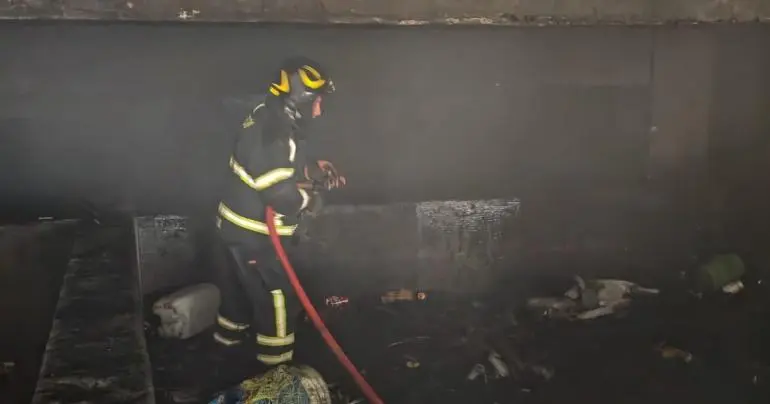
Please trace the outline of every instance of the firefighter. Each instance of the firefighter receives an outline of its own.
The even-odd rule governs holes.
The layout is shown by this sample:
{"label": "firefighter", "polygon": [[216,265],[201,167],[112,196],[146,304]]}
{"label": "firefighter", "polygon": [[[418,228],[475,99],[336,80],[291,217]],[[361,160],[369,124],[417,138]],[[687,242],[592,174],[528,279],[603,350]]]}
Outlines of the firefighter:
{"label": "firefighter", "polygon": [[334,85],[321,66],[308,58],[292,58],[282,64],[263,101],[245,118],[229,162],[229,172],[224,194],[219,205],[215,224],[228,262],[221,267],[219,283],[222,299],[213,340],[224,347],[239,347],[256,343],[256,359],[269,367],[292,361],[295,325],[301,311],[301,306],[278,260],[269,238],[265,217],[265,207],[269,205],[277,212],[275,226],[284,243],[295,234],[300,216],[320,206],[321,192],[345,186],[345,180],[328,161],[318,160],[310,161],[305,151],[305,137],[308,121],[321,115],[323,98],[334,91]]}

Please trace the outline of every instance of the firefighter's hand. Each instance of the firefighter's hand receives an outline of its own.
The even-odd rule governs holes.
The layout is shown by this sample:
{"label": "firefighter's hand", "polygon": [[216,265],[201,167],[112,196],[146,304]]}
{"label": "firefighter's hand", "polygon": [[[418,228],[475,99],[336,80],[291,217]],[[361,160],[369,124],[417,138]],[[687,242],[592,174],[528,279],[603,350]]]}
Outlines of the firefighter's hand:
{"label": "firefighter's hand", "polygon": [[325,184],[328,189],[338,189],[344,187],[346,184],[346,179],[344,176],[340,175],[338,171],[331,162],[324,160],[319,160],[317,163],[320,168],[325,174],[326,181]]}
{"label": "firefighter's hand", "polygon": [[321,189],[328,190],[341,188],[346,185],[346,178],[340,174],[331,162],[324,160],[319,160],[314,164],[310,164],[306,166],[304,170],[305,178],[312,183],[318,184]]}

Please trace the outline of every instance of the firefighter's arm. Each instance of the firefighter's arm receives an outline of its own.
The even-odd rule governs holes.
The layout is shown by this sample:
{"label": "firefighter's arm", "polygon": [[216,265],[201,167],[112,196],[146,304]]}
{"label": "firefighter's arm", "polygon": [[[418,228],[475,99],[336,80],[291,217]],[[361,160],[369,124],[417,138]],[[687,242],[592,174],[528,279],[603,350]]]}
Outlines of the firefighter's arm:
{"label": "firefighter's arm", "polygon": [[291,180],[287,180],[261,191],[261,196],[264,203],[273,207],[277,212],[287,216],[293,215],[297,215],[303,211],[310,208],[314,203],[313,199],[316,197],[312,191],[303,189],[299,187],[296,181]]}
{"label": "firefighter's arm", "polygon": [[259,177],[269,179],[260,190],[260,195],[264,203],[273,207],[277,212],[287,216],[298,214],[312,206],[315,193],[308,189],[303,189],[297,181],[297,178],[301,177],[301,173],[296,173],[289,158],[289,148],[278,141],[265,147],[264,166],[267,170]]}

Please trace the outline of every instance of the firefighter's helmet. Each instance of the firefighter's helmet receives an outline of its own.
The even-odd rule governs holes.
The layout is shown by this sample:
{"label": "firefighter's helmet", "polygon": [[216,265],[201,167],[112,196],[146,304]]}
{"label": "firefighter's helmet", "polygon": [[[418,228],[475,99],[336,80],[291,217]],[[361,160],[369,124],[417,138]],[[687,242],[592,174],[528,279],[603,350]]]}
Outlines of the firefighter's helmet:
{"label": "firefighter's helmet", "polygon": [[305,57],[296,57],[287,60],[282,64],[277,76],[271,84],[269,90],[271,95],[282,99],[289,106],[295,108],[299,108],[304,104],[312,103],[318,95],[331,93],[335,91],[334,84],[323,68],[317,62]]}

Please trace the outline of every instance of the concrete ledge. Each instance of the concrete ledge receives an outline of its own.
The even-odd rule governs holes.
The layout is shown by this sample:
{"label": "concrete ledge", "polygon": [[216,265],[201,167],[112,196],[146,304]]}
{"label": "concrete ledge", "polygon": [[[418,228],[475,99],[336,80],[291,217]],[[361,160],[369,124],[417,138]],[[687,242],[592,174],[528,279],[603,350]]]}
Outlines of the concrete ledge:
{"label": "concrete ledge", "polygon": [[[697,242],[697,215],[688,218],[664,200],[648,194],[629,194],[622,198],[588,202],[528,201],[507,200],[449,201],[380,205],[349,205],[329,206],[298,235],[300,247],[291,258],[302,279],[318,294],[369,295],[400,287],[463,293],[483,292],[513,279],[548,276],[570,277],[574,274],[644,280],[650,283],[679,274],[671,268],[686,268],[693,256]],[[138,227],[139,265],[147,291],[183,286],[199,281],[190,279],[201,265],[194,261],[194,240],[186,229],[189,225],[187,218],[175,216],[154,216],[134,219]]]}
{"label": "concrete ledge", "polygon": [[770,2],[751,0],[559,0],[552,1],[532,0],[488,0],[484,1],[464,0],[315,0],[165,0],[161,1],[139,0],[10,0],[0,6],[0,17],[12,19],[77,19],[147,21],[288,22],[415,25],[428,24],[503,25],[539,25],[654,24],[674,22],[742,22],[770,20]]}
{"label": "concrete ledge", "polygon": [[77,240],[63,282],[33,402],[37,404],[60,403],[155,403],[150,365],[145,343],[138,279],[131,257],[132,242],[130,228],[108,228],[100,227],[87,230]]}
{"label": "concrete ledge", "polygon": [[195,245],[188,232],[189,223],[186,218],[172,215],[134,217],[134,230],[137,259],[139,271],[141,292],[146,295],[164,289],[179,287],[183,286],[194,281],[190,277],[196,255],[194,251]]}
{"label": "concrete ledge", "polygon": [[[516,225],[519,206],[519,200],[487,200],[483,201],[453,201],[379,205],[344,205],[327,207],[322,214],[307,223],[307,228],[298,236],[301,247],[293,257],[296,268],[310,284],[322,285],[324,294],[377,293],[388,289],[408,286],[426,289],[472,292],[486,289],[499,278],[498,270],[516,250],[509,240]],[[144,293],[190,284],[195,267],[192,238],[188,235],[186,219],[174,215],[135,218],[138,257]]]}

